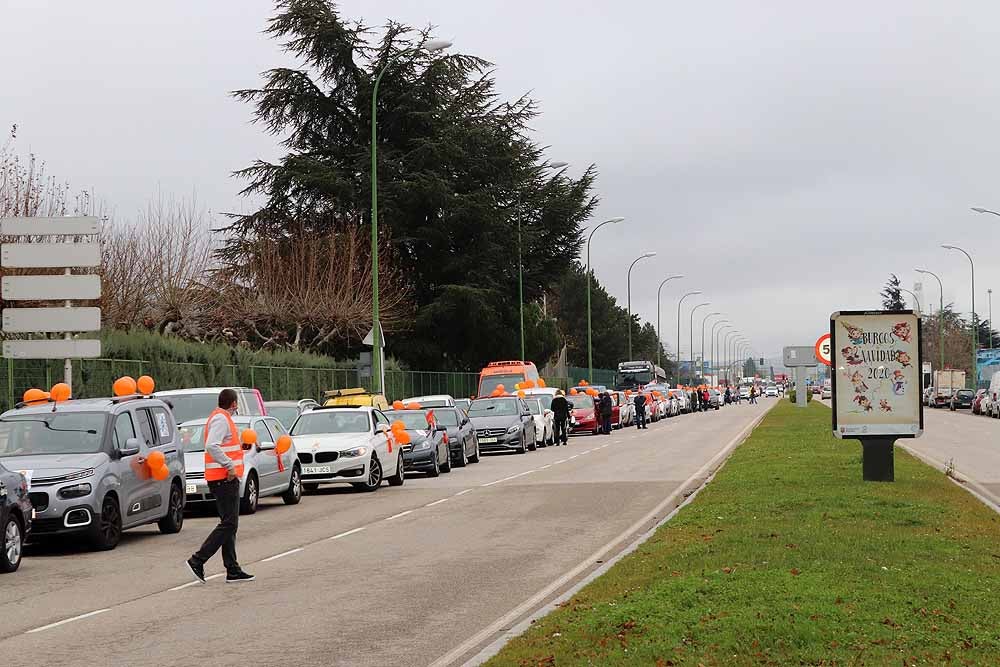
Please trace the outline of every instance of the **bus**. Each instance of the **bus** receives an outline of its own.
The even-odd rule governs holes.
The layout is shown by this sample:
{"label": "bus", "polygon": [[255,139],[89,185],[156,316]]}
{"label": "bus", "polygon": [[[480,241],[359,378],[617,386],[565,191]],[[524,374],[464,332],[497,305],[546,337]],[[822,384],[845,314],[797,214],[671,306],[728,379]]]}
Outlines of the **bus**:
{"label": "bus", "polygon": [[625,361],[618,364],[618,381],[615,389],[622,390],[637,390],[649,384],[665,384],[667,378],[663,369],[648,361]]}
{"label": "bus", "polygon": [[514,386],[528,380],[538,381],[540,377],[534,363],[530,361],[521,361],[504,361],[490,362],[480,373],[478,396],[489,396],[501,383],[507,393],[515,393]]}

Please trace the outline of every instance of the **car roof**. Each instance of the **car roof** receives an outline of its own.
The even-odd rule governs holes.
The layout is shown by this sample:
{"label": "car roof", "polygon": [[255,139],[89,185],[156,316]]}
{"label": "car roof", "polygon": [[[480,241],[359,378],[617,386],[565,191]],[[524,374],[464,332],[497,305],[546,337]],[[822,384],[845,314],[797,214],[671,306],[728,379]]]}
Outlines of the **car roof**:
{"label": "car roof", "polygon": [[[267,415],[236,415],[232,417],[233,422],[238,425],[243,424],[249,424],[251,421],[260,419],[274,421],[279,421],[275,417]],[[189,420],[180,424],[179,427],[203,426],[207,423],[207,418]]]}
{"label": "car roof", "polygon": [[555,395],[559,390],[558,388],[550,387],[536,387],[532,388],[523,390],[525,394],[529,396],[534,395]]}
{"label": "car roof", "polygon": [[264,403],[265,407],[271,406],[278,407],[297,407],[306,402],[310,401],[315,402],[313,399],[302,399],[298,400],[283,400],[265,401]]}
{"label": "car roof", "polygon": [[348,405],[317,405],[303,413],[343,411],[358,411],[373,412],[378,408],[371,406],[358,405],[360,406]]}
{"label": "car roof", "polygon": [[174,395],[197,394],[214,392],[217,393],[223,391],[224,389],[245,390],[249,389],[245,387],[231,386],[233,387],[209,387],[189,388],[169,390],[156,392],[157,395]]}
{"label": "car roof", "polygon": [[416,402],[434,400],[450,400],[454,401],[455,399],[453,396],[445,394],[440,394],[438,395],[428,395],[420,396],[409,398],[401,399],[405,402]]}
{"label": "car roof", "polygon": [[107,398],[74,399],[57,403],[48,402],[43,404],[15,408],[4,412],[1,416],[8,416],[16,414],[43,414],[75,412],[114,412],[119,405],[123,411],[125,407],[156,407],[169,408],[164,402],[153,397],[124,397],[115,399]]}

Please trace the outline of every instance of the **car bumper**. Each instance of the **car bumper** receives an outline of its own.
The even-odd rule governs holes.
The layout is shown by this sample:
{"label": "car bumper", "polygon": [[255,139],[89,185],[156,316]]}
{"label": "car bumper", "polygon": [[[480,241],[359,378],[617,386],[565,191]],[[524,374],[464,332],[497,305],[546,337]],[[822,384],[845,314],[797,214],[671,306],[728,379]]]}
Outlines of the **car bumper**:
{"label": "car bumper", "polygon": [[[479,447],[481,452],[502,451],[510,451],[520,449],[521,445],[521,432],[513,434],[487,437],[484,436],[479,438]],[[494,437],[496,437],[496,442],[489,442]]]}
{"label": "car bumper", "polygon": [[89,532],[100,518],[88,504],[81,505],[68,505],[63,508],[49,508],[43,512],[35,512],[35,517],[31,521],[30,537],[37,538],[48,536],[65,535]]}
{"label": "car bumper", "polygon": [[365,457],[353,457],[346,459],[341,459],[328,463],[316,463],[302,466],[301,480],[305,484],[317,483],[322,484],[346,484],[367,481],[369,459]]}
{"label": "car bumper", "polygon": [[408,471],[413,470],[428,470],[433,469],[435,460],[435,450],[431,449],[412,451],[403,450],[404,470]]}

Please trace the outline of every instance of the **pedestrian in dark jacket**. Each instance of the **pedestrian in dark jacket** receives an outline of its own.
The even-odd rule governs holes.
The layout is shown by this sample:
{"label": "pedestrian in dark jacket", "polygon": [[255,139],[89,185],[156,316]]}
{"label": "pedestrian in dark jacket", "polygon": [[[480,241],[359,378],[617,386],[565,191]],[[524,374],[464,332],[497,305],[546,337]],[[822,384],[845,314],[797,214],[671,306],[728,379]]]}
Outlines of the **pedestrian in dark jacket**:
{"label": "pedestrian in dark jacket", "polygon": [[609,393],[606,392],[601,395],[600,400],[601,432],[607,435],[611,435],[612,429],[611,421],[613,412],[613,406],[612,399]]}
{"label": "pedestrian in dark jacket", "polygon": [[647,429],[646,404],[646,398],[642,393],[637,393],[633,398],[636,414],[635,421],[637,429]]}
{"label": "pedestrian in dark jacket", "polygon": [[554,440],[557,447],[560,443],[563,445],[568,445],[568,424],[571,413],[571,408],[569,402],[565,397],[563,391],[560,389],[552,400],[550,407],[553,413],[554,421]]}

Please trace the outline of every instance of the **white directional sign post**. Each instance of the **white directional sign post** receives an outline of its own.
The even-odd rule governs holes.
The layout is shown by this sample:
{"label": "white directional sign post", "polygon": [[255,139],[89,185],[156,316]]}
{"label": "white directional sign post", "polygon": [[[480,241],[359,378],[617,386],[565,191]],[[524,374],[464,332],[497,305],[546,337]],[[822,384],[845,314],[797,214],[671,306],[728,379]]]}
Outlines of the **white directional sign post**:
{"label": "white directional sign post", "polygon": [[[101,294],[100,276],[93,274],[74,274],[73,269],[99,267],[101,259],[100,245],[96,238],[99,228],[98,218],[91,216],[78,217],[25,217],[0,219],[0,234],[9,239],[19,237],[46,237],[42,242],[13,242],[0,244],[0,268],[30,270],[33,274],[4,276],[0,285],[0,295],[4,301],[20,301],[40,303],[39,307],[4,308],[2,312],[2,329],[5,334],[44,334],[44,337],[3,341],[3,357],[11,359],[64,359],[64,381],[72,386],[72,358],[99,358],[101,350],[100,340],[73,338],[76,333],[100,330],[101,310],[96,307],[74,307],[72,301],[99,299]],[[63,269],[62,273],[37,274],[38,269]],[[49,334],[63,334],[62,338],[49,338]]]}
{"label": "white directional sign post", "polygon": [[808,399],[806,384],[806,368],[815,367],[817,362],[814,348],[807,346],[788,346],[783,349],[783,366],[793,368],[795,372],[796,392],[796,407],[806,408]]}

